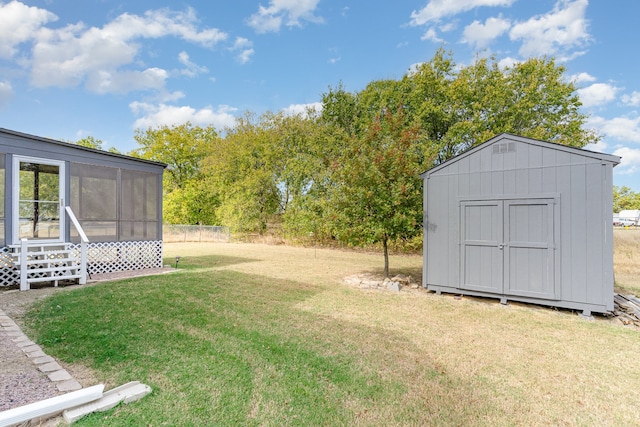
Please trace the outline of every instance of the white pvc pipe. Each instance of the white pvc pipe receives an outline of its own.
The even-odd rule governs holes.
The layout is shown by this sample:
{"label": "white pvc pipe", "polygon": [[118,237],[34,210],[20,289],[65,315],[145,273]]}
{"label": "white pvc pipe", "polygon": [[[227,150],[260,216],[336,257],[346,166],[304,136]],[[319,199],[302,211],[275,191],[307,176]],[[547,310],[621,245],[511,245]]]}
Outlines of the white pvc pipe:
{"label": "white pvc pipe", "polygon": [[0,412],[0,427],[8,427],[16,424],[43,417],[55,415],[69,408],[71,408],[99,399],[103,396],[104,384],[98,385],[86,388],[30,404]]}

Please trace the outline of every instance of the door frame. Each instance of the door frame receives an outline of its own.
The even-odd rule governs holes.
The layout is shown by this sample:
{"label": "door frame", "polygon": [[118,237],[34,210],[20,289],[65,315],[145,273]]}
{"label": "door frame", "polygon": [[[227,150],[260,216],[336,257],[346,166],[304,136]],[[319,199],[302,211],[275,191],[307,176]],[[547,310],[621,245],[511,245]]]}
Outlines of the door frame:
{"label": "door frame", "polygon": [[[510,194],[491,196],[464,197],[458,198],[459,250],[459,270],[460,280],[459,285],[461,289],[516,296],[526,296],[544,299],[557,300],[561,299],[560,231],[561,216],[560,211],[560,193],[543,193],[541,194],[519,195]],[[552,252],[550,256],[553,265],[548,277],[552,284],[552,293],[546,294],[511,290],[509,280],[509,235],[509,205],[527,204],[528,201],[537,204],[546,204],[551,206],[547,213],[549,222],[549,228],[548,232],[550,240],[548,249]],[[464,206],[490,204],[498,206],[497,213],[501,218],[502,228],[498,232],[497,240],[494,245],[502,252],[501,262],[502,282],[491,288],[476,286],[472,284],[465,284],[466,252],[465,234],[466,230],[464,211]]]}
{"label": "door frame", "polygon": [[65,241],[66,226],[65,209],[65,193],[66,161],[46,159],[31,156],[13,155],[12,174],[12,228],[11,233],[13,245],[19,243],[19,235],[20,219],[19,215],[20,193],[20,163],[33,163],[59,167],[58,182],[59,236],[57,238],[43,239],[37,239],[38,242],[47,243],[56,243]]}

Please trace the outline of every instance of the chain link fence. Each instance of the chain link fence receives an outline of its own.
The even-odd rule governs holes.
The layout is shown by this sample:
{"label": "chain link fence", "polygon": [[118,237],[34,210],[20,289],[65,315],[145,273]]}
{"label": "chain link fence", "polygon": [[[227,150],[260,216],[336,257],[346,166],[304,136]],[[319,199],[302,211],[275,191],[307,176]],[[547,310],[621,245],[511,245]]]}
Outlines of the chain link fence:
{"label": "chain link fence", "polygon": [[179,225],[163,224],[163,242],[224,242],[226,243],[230,241],[230,232],[229,227],[223,226],[210,226],[188,225]]}

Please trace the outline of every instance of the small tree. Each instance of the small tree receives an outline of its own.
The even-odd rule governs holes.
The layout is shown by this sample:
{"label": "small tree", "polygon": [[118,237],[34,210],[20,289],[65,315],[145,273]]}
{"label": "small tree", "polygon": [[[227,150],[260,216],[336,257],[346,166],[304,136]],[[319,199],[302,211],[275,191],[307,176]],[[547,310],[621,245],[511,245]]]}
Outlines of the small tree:
{"label": "small tree", "polygon": [[338,161],[334,163],[332,179],[334,183],[329,205],[331,209],[330,216],[335,235],[341,240],[353,244],[367,244],[382,243],[384,257],[384,276],[389,277],[389,242],[396,239],[413,237],[421,232],[422,218],[422,186],[419,174],[432,160],[418,130],[405,124],[405,118],[402,106],[393,113],[388,109],[375,119],[361,138],[355,138]]}

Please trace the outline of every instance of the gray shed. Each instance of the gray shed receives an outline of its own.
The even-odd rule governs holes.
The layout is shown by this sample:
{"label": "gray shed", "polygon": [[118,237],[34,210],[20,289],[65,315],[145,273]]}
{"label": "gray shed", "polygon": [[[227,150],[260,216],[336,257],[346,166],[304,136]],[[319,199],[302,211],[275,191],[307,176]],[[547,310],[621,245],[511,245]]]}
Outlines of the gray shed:
{"label": "gray shed", "polygon": [[500,298],[503,303],[510,300],[581,310],[588,316],[592,311],[603,313],[613,311],[612,168],[620,162],[619,157],[508,134],[501,134],[423,173],[424,185],[424,242],[423,285],[431,291]]}

